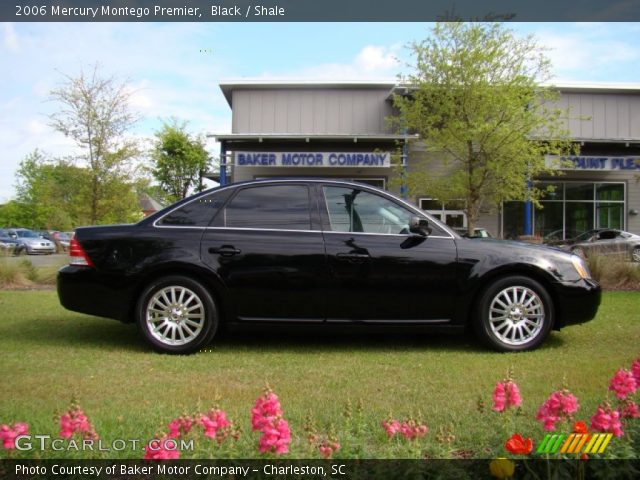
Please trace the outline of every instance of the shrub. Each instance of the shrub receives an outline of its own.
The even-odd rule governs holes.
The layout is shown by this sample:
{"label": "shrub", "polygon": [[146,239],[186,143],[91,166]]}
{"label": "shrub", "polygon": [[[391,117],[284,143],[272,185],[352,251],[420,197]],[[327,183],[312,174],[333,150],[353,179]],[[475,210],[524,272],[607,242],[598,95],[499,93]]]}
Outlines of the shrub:
{"label": "shrub", "polygon": [[640,289],[640,268],[637,264],[625,261],[618,258],[612,258],[600,255],[590,254],[587,257],[589,268],[594,279],[598,281],[605,289],[626,289],[631,290],[636,289]]}
{"label": "shrub", "polygon": [[23,262],[17,263],[7,258],[0,258],[0,288],[23,288],[33,286],[33,280],[29,277],[33,277],[33,271],[30,269],[34,268],[30,262],[26,261],[32,268],[27,267]]}

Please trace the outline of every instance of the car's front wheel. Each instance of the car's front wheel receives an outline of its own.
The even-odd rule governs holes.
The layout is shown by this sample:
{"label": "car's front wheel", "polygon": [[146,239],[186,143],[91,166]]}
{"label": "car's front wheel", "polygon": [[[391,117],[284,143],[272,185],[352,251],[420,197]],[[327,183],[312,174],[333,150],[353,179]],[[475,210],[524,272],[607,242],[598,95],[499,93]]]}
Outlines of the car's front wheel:
{"label": "car's front wheel", "polygon": [[190,353],[198,350],[207,344],[213,339],[218,327],[218,312],[213,298],[207,289],[200,283],[188,277],[180,276],[168,276],[159,279],[150,284],[142,293],[137,304],[136,313],[136,320],[140,331],[147,342],[156,350],[167,353]]}
{"label": "car's front wheel", "polygon": [[484,291],[480,297],[478,304],[478,312],[475,321],[475,328],[479,337],[492,348],[503,351],[517,351],[533,349],[540,345],[550,332],[554,319],[554,311],[552,299],[544,287],[536,281],[530,278],[522,276],[509,276],[497,280]]}
{"label": "car's front wheel", "polygon": [[640,262],[640,246],[637,246],[633,248],[631,257],[632,261],[636,262]]}

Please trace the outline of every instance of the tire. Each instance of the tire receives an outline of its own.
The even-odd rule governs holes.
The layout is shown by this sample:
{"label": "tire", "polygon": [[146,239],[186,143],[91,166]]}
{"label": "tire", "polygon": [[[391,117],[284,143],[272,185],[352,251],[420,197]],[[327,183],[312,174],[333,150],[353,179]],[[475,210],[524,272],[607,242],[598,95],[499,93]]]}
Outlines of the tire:
{"label": "tire", "polygon": [[478,312],[474,324],[476,333],[481,340],[491,348],[501,351],[521,351],[534,349],[540,345],[548,335],[553,325],[555,312],[552,300],[546,289],[539,282],[524,276],[511,276],[498,279],[488,286],[481,295],[478,302]]}
{"label": "tire", "polygon": [[640,262],[640,246],[636,246],[632,249],[631,260],[631,261],[636,262]]}
{"label": "tire", "polygon": [[173,354],[185,354],[194,352],[211,342],[218,328],[219,318],[215,302],[208,290],[198,282],[188,277],[175,275],[163,277],[150,284],[140,295],[136,308],[136,322],[143,337],[156,351]]}

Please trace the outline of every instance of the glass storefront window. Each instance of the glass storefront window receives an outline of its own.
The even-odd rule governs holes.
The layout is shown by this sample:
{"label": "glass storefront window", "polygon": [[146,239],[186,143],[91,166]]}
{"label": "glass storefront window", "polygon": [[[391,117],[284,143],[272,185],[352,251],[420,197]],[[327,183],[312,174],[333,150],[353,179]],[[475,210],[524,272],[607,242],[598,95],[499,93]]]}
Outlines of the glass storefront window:
{"label": "glass storefront window", "polygon": [[505,239],[516,239],[524,233],[524,218],[525,206],[524,202],[511,201],[509,202],[504,202],[503,207],[503,226],[504,230],[503,235]]}
{"label": "glass storefront window", "polygon": [[622,230],[624,223],[623,215],[624,213],[623,204],[606,202],[598,202],[596,209],[597,228],[610,228]]}
{"label": "glass storefront window", "polygon": [[565,200],[594,200],[594,183],[579,183],[567,182],[565,185]]}
{"label": "glass storefront window", "polygon": [[[562,201],[564,197],[564,184],[560,182],[541,182],[538,186],[539,189],[544,191],[542,199],[551,201],[556,200]],[[550,191],[545,191],[547,188]]]}
{"label": "glass storefront window", "polygon": [[443,210],[442,209],[442,204],[440,201],[433,199],[422,198],[419,202],[420,209],[427,211]]}
{"label": "glass storefront window", "polygon": [[597,200],[622,201],[624,200],[624,186],[621,184],[596,184],[596,190]]}
{"label": "glass storefront window", "polygon": [[587,202],[582,203],[574,202],[566,202],[565,207],[565,229],[569,231],[574,231],[580,233],[594,228],[594,204]]}
{"label": "glass storefront window", "polygon": [[[625,184],[620,182],[615,183],[593,182],[568,182],[540,182],[539,188],[544,189],[548,186],[555,186],[554,191],[546,193],[541,200],[542,208],[534,210],[534,235],[551,240],[572,238],[588,230],[595,228],[611,228],[625,230]],[[523,234],[524,226],[524,202],[504,202],[503,207],[503,237],[508,238],[513,238]]]}
{"label": "glass storefront window", "polygon": [[541,202],[542,208],[535,211],[534,231],[535,235],[544,238],[563,239],[563,202]]}

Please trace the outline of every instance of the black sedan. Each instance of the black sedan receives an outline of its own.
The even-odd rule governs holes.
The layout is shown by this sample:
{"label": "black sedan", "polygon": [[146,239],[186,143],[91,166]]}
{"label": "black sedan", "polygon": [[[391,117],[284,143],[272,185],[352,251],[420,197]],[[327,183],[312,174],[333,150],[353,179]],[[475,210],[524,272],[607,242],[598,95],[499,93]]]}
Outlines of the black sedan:
{"label": "black sedan", "polygon": [[70,264],[58,272],[58,295],[63,306],[71,310],[136,323],[144,338],[157,350],[172,353],[194,352],[210,342],[222,324],[350,324],[425,327],[440,331],[460,331],[472,326],[483,341],[497,350],[524,350],[538,347],[551,330],[593,319],[600,303],[600,289],[581,258],[558,249],[492,239],[465,239],[413,206],[381,190],[361,184],[337,181],[292,179],[246,182],[216,188],[183,200],[135,224],[78,228],[70,246]]}

